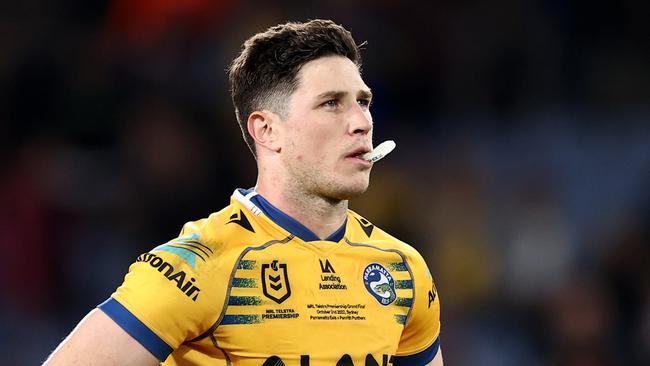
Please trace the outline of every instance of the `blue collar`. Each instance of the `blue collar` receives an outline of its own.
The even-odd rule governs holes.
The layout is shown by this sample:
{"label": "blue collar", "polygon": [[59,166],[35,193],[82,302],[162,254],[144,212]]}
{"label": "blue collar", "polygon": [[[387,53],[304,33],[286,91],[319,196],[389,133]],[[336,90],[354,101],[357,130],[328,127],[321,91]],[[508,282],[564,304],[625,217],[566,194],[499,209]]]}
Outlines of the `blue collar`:
{"label": "blue collar", "polygon": [[[319,241],[323,240],[327,241],[338,242],[344,237],[347,222],[347,218],[340,228],[326,238],[325,239],[321,239],[314,233],[298,221],[286,214],[274,206],[259,194],[254,194],[249,200],[262,211],[267,217],[290,233],[298,237],[306,242],[313,241]],[[254,191],[252,188],[247,190],[239,189],[238,190],[242,195],[246,196]]]}

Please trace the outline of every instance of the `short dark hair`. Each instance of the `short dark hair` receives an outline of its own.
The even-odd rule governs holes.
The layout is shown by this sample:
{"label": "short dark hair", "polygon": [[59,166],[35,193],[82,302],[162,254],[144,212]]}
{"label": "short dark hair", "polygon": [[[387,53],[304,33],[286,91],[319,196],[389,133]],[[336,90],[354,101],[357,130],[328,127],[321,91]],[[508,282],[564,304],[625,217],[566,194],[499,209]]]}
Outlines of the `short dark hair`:
{"label": "short dark hair", "polygon": [[302,66],[310,61],[329,55],[345,56],[361,68],[360,46],[356,44],[349,31],[329,20],[316,19],[302,23],[290,22],[274,26],[263,32],[256,34],[244,42],[241,52],[232,62],[228,69],[231,93],[237,120],[247,144],[256,158],[256,154],[254,141],[247,130],[247,120],[249,115],[256,110],[269,109],[283,118],[287,117],[287,104],[290,96],[298,87],[297,76]]}

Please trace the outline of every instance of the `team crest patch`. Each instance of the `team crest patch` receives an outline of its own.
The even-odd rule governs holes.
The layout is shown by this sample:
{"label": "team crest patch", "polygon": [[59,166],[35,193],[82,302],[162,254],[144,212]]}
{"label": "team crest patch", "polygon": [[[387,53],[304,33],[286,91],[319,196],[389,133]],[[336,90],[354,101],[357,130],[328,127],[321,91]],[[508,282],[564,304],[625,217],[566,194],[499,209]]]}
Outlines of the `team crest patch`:
{"label": "team crest patch", "polygon": [[363,279],[365,287],[370,294],[377,299],[380,304],[386,306],[392,303],[396,298],[395,283],[393,278],[387,269],[381,265],[376,263],[371,263],[363,270]]}

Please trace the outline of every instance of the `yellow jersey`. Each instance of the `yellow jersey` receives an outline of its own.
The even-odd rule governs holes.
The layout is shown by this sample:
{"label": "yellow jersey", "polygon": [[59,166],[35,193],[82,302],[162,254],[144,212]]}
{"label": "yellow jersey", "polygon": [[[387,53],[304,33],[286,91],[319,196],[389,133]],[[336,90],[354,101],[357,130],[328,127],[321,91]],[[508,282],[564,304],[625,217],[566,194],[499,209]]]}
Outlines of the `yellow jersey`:
{"label": "yellow jersey", "polygon": [[207,218],[185,224],[178,237],[139,256],[129,269],[122,285],[99,308],[166,365],[239,365],[243,366],[282,365],[310,366],[379,365],[424,365],[434,358],[439,348],[439,299],[430,273],[422,257],[415,249],[391,236],[351,210],[343,226],[324,241],[301,224],[276,208],[253,190],[238,189],[233,194],[230,205]]}

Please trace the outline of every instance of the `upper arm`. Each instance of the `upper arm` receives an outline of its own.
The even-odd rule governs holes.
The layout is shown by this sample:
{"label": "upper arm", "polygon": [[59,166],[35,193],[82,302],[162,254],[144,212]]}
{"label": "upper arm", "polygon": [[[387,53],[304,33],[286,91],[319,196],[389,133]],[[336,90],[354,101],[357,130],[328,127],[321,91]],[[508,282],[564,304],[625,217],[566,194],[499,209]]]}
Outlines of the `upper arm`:
{"label": "upper arm", "polygon": [[[147,357],[156,364],[164,360],[183,343],[201,335],[212,326],[218,316],[225,292],[220,287],[226,284],[227,271],[215,271],[211,260],[212,250],[200,242],[198,234],[178,238],[155,248],[151,252],[143,254],[131,265],[123,283],[110,298],[89,314],[55,352],[51,359],[55,361],[60,353],[66,357],[61,364],[73,364],[74,359],[81,365],[110,365],[129,364],[131,355],[123,350],[133,350],[134,364],[146,364]],[[117,359],[114,350],[127,359]],[[103,363],[92,363],[96,358]],[[206,254],[196,247],[205,248]],[[100,354],[95,348],[100,347]],[[142,349],[147,356],[142,356]]]}
{"label": "upper arm", "polygon": [[102,311],[95,309],[84,318],[70,334],[55,350],[46,361],[44,366],[70,365],[103,365],[107,366],[118,365],[149,365],[153,366],[159,364],[159,360],[155,357],[144,347],[127,333]]}
{"label": "upper arm", "polygon": [[[438,294],[427,266],[421,255],[414,250],[407,255],[407,261],[413,282],[414,299],[410,314],[402,332],[396,356],[396,365],[429,365],[441,358],[439,350],[440,344],[440,305]],[[439,365],[435,363],[431,365]]]}

